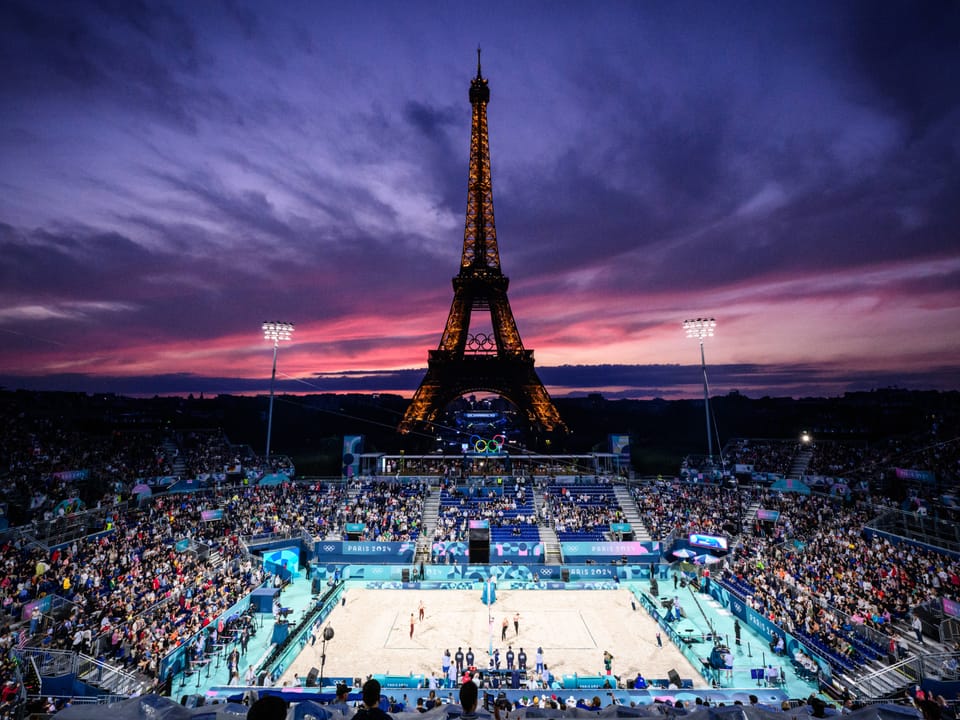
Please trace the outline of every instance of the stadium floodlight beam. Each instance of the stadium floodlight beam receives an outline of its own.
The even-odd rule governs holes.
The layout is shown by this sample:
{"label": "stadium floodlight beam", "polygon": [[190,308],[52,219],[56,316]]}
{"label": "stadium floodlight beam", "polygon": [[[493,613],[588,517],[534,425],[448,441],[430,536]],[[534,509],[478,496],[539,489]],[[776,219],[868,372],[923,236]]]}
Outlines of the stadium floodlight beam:
{"label": "stadium floodlight beam", "polygon": [[270,321],[262,323],[264,339],[273,342],[273,360],[270,387],[270,393],[265,458],[265,462],[269,465],[271,442],[273,409],[274,403],[274,387],[276,374],[278,350],[280,341],[287,341],[291,339],[294,328],[293,323]]}
{"label": "stadium floodlight beam", "polygon": [[713,461],[712,438],[709,405],[709,390],[705,360],[704,347],[704,339],[715,335],[716,322],[714,318],[697,318],[683,321],[683,327],[687,338],[697,339],[699,341],[703,379],[707,438],[708,442],[708,454],[711,466]]}

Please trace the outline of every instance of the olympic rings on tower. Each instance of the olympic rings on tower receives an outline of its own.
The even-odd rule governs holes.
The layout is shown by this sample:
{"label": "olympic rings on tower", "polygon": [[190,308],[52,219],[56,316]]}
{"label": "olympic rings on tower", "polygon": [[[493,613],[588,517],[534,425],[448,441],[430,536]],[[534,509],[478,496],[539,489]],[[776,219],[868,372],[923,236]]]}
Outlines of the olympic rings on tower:
{"label": "olympic rings on tower", "polygon": [[472,435],[469,442],[473,444],[474,452],[486,454],[499,454],[502,448],[507,442],[506,435],[499,434],[488,440],[482,438],[478,435]]}

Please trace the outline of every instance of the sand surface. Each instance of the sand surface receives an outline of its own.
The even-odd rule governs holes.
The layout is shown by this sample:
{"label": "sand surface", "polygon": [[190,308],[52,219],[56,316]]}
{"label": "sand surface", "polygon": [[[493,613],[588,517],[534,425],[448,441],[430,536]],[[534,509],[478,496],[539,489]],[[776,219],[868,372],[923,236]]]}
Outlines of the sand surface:
{"label": "sand surface", "polygon": [[[493,647],[500,649],[502,667],[507,667],[504,656],[508,645],[525,650],[532,669],[537,647],[542,647],[546,664],[557,677],[573,673],[593,675],[603,672],[603,654],[606,649],[614,656],[613,674],[632,679],[639,669],[646,678],[666,678],[670,669],[676,669],[682,678],[692,678],[696,687],[707,686],[685,657],[665,637],[662,649],[656,643],[657,625],[638,604],[634,611],[628,590],[498,590],[496,601],[490,609],[480,601],[480,591],[430,590],[380,590],[350,589],[345,594],[346,604],[335,609],[326,621],[336,633],[327,646],[324,677],[348,676],[357,677],[372,674],[440,674],[443,651],[448,648],[453,656],[459,648],[473,647],[477,667],[487,667],[492,624]],[[281,682],[292,679],[295,672],[304,678],[312,667],[320,668],[321,642],[307,646],[286,670]],[[509,622],[507,640],[501,641],[501,625],[505,616]],[[519,635],[513,630],[514,613],[520,614]],[[421,600],[426,610],[423,622],[417,618]],[[410,636],[410,613],[415,617],[414,633]]]}

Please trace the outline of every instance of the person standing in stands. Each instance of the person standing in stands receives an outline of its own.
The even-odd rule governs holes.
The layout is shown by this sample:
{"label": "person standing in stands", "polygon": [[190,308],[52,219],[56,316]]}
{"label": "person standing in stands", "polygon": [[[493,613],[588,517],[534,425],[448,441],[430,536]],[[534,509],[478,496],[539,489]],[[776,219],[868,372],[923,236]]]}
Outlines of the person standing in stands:
{"label": "person standing in stands", "polygon": [[542,673],[543,667],[543,654],[542,647],[538,647],[536,652],[535,659],[535,672],[538,674]]}
{"label": "person standing in stands", "polygon": [[466,661],[466,666],[469,668],[473,668],[475,665],[475,657],[471,647],[469,647],[465,657]]}
{"label": "person standing in stands", "polygon": [[462,675],[464,667],[464,654],[461,647],[459,647],[454,657],[455,663],[456,664],[457,676]]}
{"label": "person standing in stands", "polygon": [[451,664],[451,654],[449,650],[450,649],[446,649],[442,657],[441,665],[443,678],[445,679],[449,676],[449,672]]}
{"label": "person standing in stands", "polygon": [[240,653],[236,647],[229,654],[227,663],[229,671],[228,685],[239,684],[240,677],[239,670]]}
{"label": "person standing in stands", "polygon": [[910,627],[914,630],[918,642],[924,645],[922,622],[919,616],[915,614]]}
{"label": "person standing in stands", "polygon": [[521,671],[525,671],[527,668],[527,656],[523,648],[521,647],[517,656],[518,668]]}
{"label": "person standing in stands", "polygon": [[612,671],[612,664],[613,656],[609,651],[605,650],[603,654],[603,662],[606,675],[611,675]]}

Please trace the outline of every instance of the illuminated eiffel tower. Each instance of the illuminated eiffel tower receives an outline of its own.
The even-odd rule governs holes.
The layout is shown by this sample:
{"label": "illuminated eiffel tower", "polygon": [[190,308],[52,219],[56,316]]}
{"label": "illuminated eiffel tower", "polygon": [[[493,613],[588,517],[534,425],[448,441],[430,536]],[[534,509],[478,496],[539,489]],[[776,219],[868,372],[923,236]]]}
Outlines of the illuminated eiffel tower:
{"label": "illuminated eiffel tower", "polygon": [[[450,402],[467,393],[484,391],[499,394],[517,406],[537,431],[566,432],[566,428],[534,368],[533,351],[524,348],[507,296],[509,280],[501,271],[494,218],[486,110],[490,95],[486,79],[481,76],[479,48],[477,74],[471,81],[469,96],[472,107],[472,124],[468,192],[463,248],[459,273],[453,280],[454,296],[444,331],[437,349],[429,352],[427,372],[407,409],[399,427],[400,432],[406,433],[431,424]],[[488,311],[492,332],[470,333],[473,311]]]}

